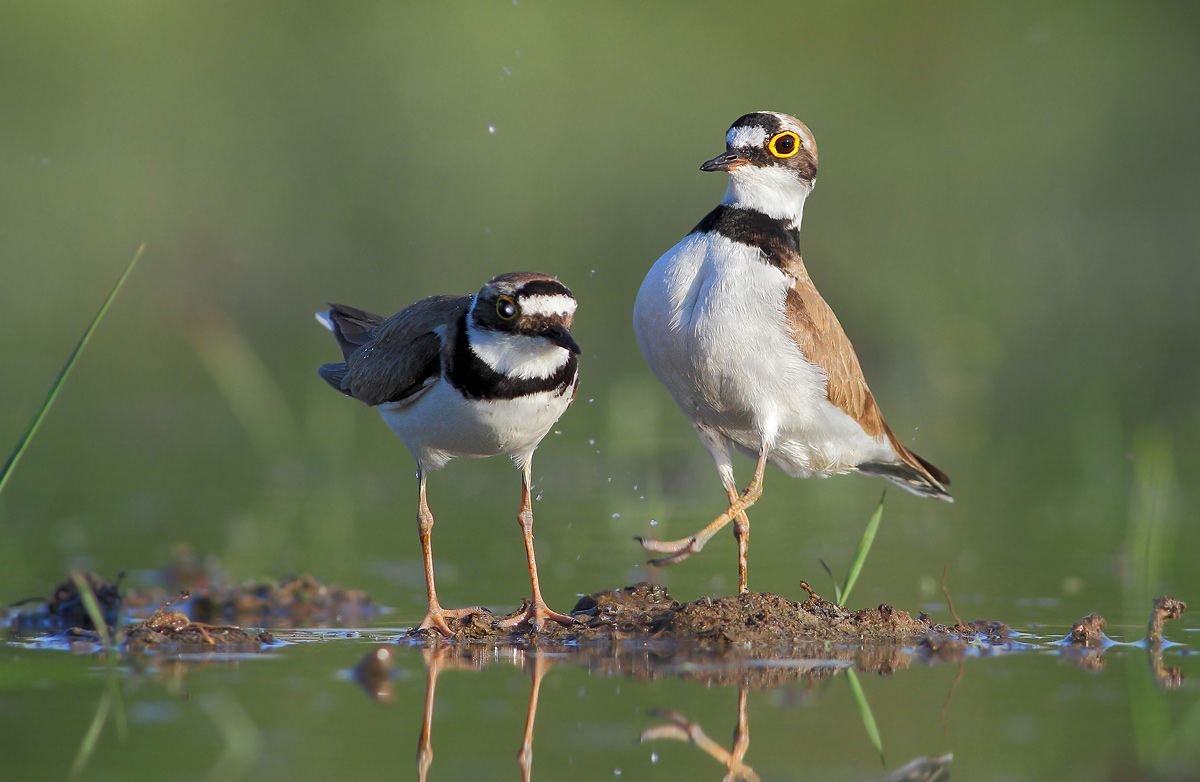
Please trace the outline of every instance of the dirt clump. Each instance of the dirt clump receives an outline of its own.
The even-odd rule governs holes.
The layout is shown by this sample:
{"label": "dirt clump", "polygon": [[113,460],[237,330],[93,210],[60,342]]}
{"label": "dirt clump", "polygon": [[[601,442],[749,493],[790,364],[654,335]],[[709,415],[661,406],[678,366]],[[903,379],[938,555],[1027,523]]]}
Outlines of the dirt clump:
{"label": "dirt clump", "polygon": [[1163,640],[1162,630],[1166,619],[1179,619],[1186,610],[1187,606],[1184,602],[1165,595],[1154,600],[1152,611],[1148,626],[1147,640],[1152,644],[1161,644]]}
{"label": "dirt clump", "polygon": [[1104,633],[1106,622],[1105,618],[1099,614],[1093,613],[1076,621],[1067,636],[1063,639],[1065,643],[1072,646],[1090,648],[1102,648],[1110,641]]}
{"label": "dirt clump", "polygon": [[194,594],[191,607],[191,616],[204,620],[228,619],[241,624],[254,624],[278,627],[323,626],[332,624],[355,623],[376,613],[379,608],[365,591],[323,584],[309,574],[285,577],[277,582],[252,582],[234,587],[214,587]]}
{"label": "dirt clump", "polygon": [[139,653],[153,650],[175,652],[212,652],[229,653],[261,651],[263,646],[274,642],[273,636],[265,630],[244,628],[233,625],[217,625],[193,621],[183,612],[168,609],[177,601],[187,599],[188,593],[184,592],[180,596],[157,609],[145,622],[137,623],[125,628],[123,644],[126,652]]}
{"label": "dirt clump", "polygon": [[[86,608],[75,577],[67,577],[38,608],[16,611],[11,620],[11,627],[18,632],[53,632],[77,628],[94,631],[95,626]],[[121,576],[112,584],[98,575],[89,573],[78,577],[89,587],[106,622],[110,626],[115,624],[122,601],[120,586]],[[30,598],[15,605],[20,606],[39,601],[41,598]]]}
{"label": "dirt clump", "polygon": [[[694,650],[763,649],[777,650],[803,643],[891,644],[916,643],[929,636],[990,637],[1007,632],[1007,626],[987,622],[981,630],[967,626],[954,631],[888,605],[855,611],[840,607],[811,592],[806,600],[798,602],[770,593],[752,593],[716,598],[706,597],[687,603],[679,603],[660,585],[640,583],[621,589],[597,591],[580,599],[570,614],[577,623],[567,626],[549,622],[540,634],[532,635],[527,627],[503,627],[500,622],[521,615],[523,608],[504,618],[483,613],[451,622],[454,642],[547,643],[584,643],[630,639],[651,643],[685,643]],[[411,631],[413,638],[434,638],[430,630]]]}

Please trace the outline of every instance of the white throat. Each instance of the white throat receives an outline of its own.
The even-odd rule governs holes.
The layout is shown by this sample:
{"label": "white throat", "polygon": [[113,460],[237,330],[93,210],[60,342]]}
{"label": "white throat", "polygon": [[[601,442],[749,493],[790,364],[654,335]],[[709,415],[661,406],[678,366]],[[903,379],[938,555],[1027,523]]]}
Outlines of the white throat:
{"label": "white throat", "polygon": [[782,167],[743,165],[729,172],[729,183],[722,204],[757,210],[773,218],[787,221],[797,231],[801,225],[804,203],[813,186],[798,179],[793,171]]}
{"label": "white throat", "polygon": [[495,372],[510,377],[520,379],[543,379],[551,376],[565,365],[571,356],[568,350],[552,343],[545,338],[480,329],[472,324],[468,326],[467,336],[470,350]]}

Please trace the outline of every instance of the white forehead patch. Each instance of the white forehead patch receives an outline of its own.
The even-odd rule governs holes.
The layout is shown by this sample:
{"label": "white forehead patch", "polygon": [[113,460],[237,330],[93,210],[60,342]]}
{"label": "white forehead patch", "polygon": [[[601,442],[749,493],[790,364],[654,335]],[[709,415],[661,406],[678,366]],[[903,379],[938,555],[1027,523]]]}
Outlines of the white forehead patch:
{"label": "white forehead patch", "polygon": [[732,149],[741,148],[758,148],[763,146],[768,138],[766,132],[762,127],[752,126],[741,126],[743,127],[732,128],[727,132],[726,141],[728,147]]}
{"label": "white forehead patch", "polygon": [[573,315],[577,306],[576,299],[563,294],[538,294],[530,296],[524,296],[520,299],[522,314],[536,316],[548,316],[557,314],[567,316]]}

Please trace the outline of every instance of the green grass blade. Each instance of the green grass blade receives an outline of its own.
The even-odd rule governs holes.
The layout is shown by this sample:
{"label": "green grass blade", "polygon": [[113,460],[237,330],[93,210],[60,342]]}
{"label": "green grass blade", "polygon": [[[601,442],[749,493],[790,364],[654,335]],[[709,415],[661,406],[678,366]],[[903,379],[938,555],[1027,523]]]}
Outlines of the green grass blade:
{"label": "green grass blade", "polygon": [[879,755],[881,762],[886,766],[881,736],[868,701],[855,672],[852,668],[848,668],[846,672],[850,689],[856,704],[865,730],[869,739]]}
{"label": "green grass blade", "polygon": [[85,576],[75,573],[70,576],[77,588],[85,609],[95,628],[105,649],[112,651],[112,640],[106,620],[93,591]]}
{"label": "green grass blade", "polygon": [[845,584],[837,601],[838,606],[844,606],[857,579],[872,545],[882,517],[886,492],[886,488],[881,495],[879,503],[864,532],[847,574]]}
{"label": "green grass blade", "polygon": [[0,473],[0,492],[1,494],[14,468],[37,431],[81,353],[86,346],[97,326],[128,277],[145,249],[144,242],[139,248],[70,355],[66,363],[53,383],[47,396],[32,420],[27,430],[8,459]]}
{"label": "green grass blade", "polygon": [[72,766],[70,774],[71,779],[78,778],[86,767],[97,746],[103,727],[106,721],[111,703],[111,692],[106,688],[102,692],[96,713],[82,741]]}
{"label": "green grass blade", "polygon": [[833,584],[835,591],[835,604],[840,606],[842,603],[842,595],[841,586],[837,584],[836,577],[828,564],[823,558],[819,558],[818,561],[829,576]]}

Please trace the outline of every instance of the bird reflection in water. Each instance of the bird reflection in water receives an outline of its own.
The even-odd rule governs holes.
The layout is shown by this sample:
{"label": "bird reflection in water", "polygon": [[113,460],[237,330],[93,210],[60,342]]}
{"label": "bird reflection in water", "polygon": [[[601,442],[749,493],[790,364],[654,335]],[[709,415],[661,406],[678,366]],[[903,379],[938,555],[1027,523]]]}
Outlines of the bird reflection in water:
{"label": "bird reflection in water", "polygon": [[[496,650],[473,647],[460,647],[439,644],[421,649],[427,672],[423,714],[417,754],[418,780],[425,782],[434,757],[432,742],[433,712],[439,675],[448,670],[465,670],[480,671],[488,665],[490,657]],[[554,663],[547,654],[533,650],[513,650],[514,662],[530,672],[532,681],[522,741],[517,756],[522,782],[531,780],[533,757],[533,735],[542,678]],[[354,678],[373,700],[382,703],[389,703],[393,700],[392,673],[393,656],[390,648],[385,646],[377,648],[366,655],[353,671]]]}
{"label": "bird reflection in water", "polygon": [[663,739],[675,739],[693,744],[724,765],[728,771],[722,782],[734,782],[738,780],[757,782],[760,778],[754,770],[742,761],[749,747],[749,731],[746,712],[747,698],[747,688],[739,688],[737,721],[734,733],[732,750],[728,750],[705,734],[699,725],[674,712],[658,711],[653,712],[656,717],[668,720],[667,724],[648,729],[641,734],[641,742]]}
{"label": "bird reflection in water", "polygon": [[[653,715],[668,722],[648,729],[641,734],[641,742],[665,739],[676,739],[696,746],[723,765],[728,771],[721,782],[758,782],[760,778],[753,768],[743,761],[749,747],[749,728],[747,714],[747,688],[741,687],[738,692],[738,709],[732,748],[728,750],[707,735],[700,726],[677,713],[658,710]],[[953,755],[948,753],[938,757],[920,757],[906,764],[877,782],[944,782],[949,779],[949,766]]]}

